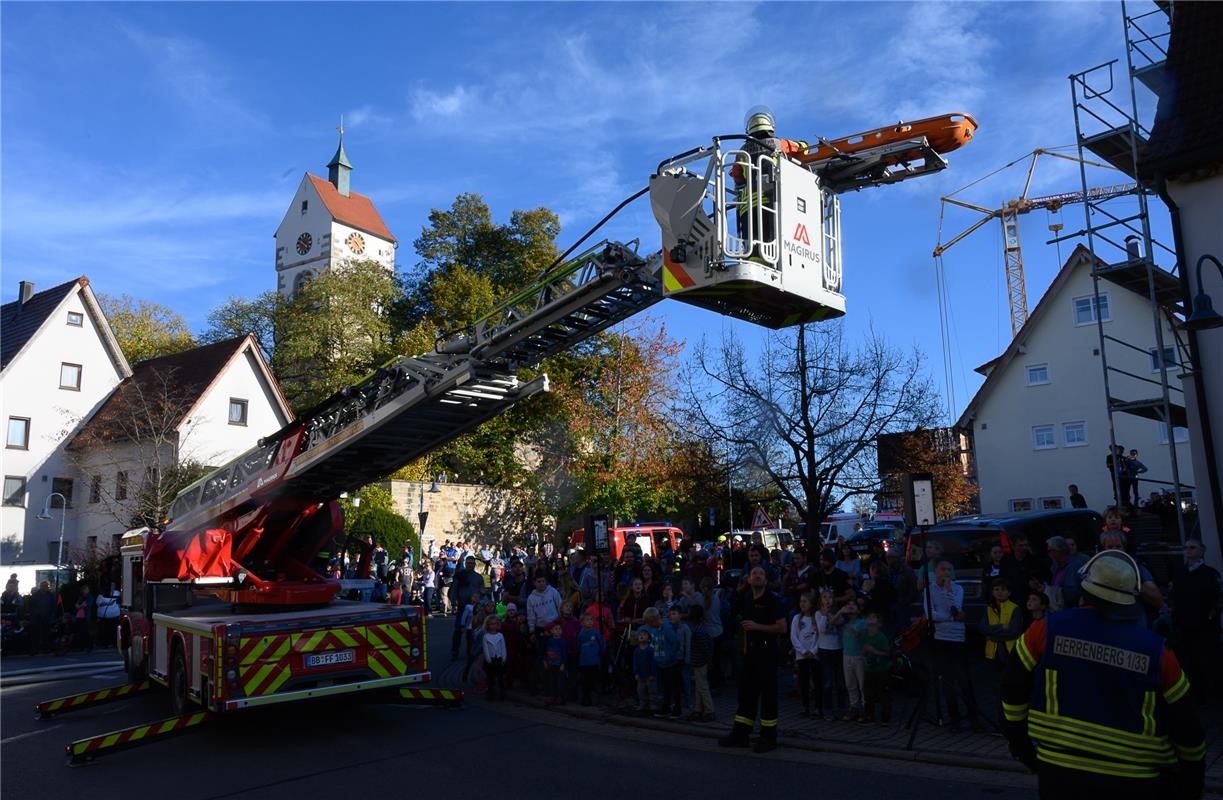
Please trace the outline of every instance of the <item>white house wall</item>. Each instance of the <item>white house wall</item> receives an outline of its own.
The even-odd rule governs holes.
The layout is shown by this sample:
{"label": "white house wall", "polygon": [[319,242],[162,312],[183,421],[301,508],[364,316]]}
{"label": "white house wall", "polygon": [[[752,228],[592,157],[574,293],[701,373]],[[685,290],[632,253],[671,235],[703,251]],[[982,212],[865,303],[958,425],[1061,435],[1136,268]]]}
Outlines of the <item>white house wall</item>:
{"label": "white house wall", "polygon": [[[3,449],[3,475],[27,477],[25,508],[7,507],[0,508],[0,539],[23,542],[23,558],[44,561],[50,554],[46,543],[59,541],[60,511],[53,508],[50,522],[36,519],[52,489],[52,478],[77,478],[62,448],[66,432],[90,415],[120,382],[122,376],[103,343],[94,319],[87,311],[80,289],[75,289],[5,369],[0,388],[0,415],[6,427],[11,416],[30,418],[29,450]],[[76,540],[78,526],[77,512],[86,489],[76,479],[73,489],[73,498],[64,523],[66,541]],[[80,391],[59,388],[61,362],[82,364]],[[66,324],[69,311],[82,314],[84,323],[79,327]]]}
{"label": "white house wall", "polygon": [[[260,438],[278,430],[287,422],[274,397],[274,390],[265,379],[249,345],[228,367],[205,393],[184,422],[180,443],[180,458],[191,459],[210,466],[219,466],[255,446]],[[231,399],[247,400],[247,423],[243,425],[229,423],[229,407]]]}
{"label": "white house wall", "polygon": [[[275,234],[275,259],[279,292],[286,297],[293,293],[296,279],[300,273],[308,271],[316,273],[329,267],[331,255],[331,230],[332,218],[308,176],[304,174],[302,180],[286,213]],[[309,233],[312,238],[311,249],[304,255],[300,255],[295,248],[301,233]],[[307,203],[306,213],[300,212],[303,200]]]}
{"label": "white house wall", "polygon": [[[1110,438],[1096,324],[1075,325],[1073,299],[1093,293],[1089,268],[1080,265],[1068,279],[1028,335],[1025,350],[1003,368],[998,381],[979,402],[973,425],[982,512],[1009,512],[1012,499],[1031,499],[1035,509],[1041,508],[1041,498],[1060,498],[1068,507],[1067,484],[1076,483],[1092,508],[1102,509],[1114,501],[1105,461]],[[1156,347],[1150,306],[1143,297],[1103,281],[1100,290],[1108,293],[1111,321],[1104,324],[1105,333],[1144,349],[1139,353],[1109,341],[1106,352],[1111,366],[1158,381],[1146,349]],[[1117,443],[1136,450],[1150,471],[1142,478],[1172,481],[1169,446],[1161,443],[1158,423],[1119,412],[1114,416]],[[1159,386],[1112,373],[1112,396],[1132,400],[1159,396]],[[1033,449],[1033,427],[1038,425],[1054,425],[1055,446],[1050,449]],[[1086,421],[1087,445],[1067,446],[1064,424]],[[1194,481],[1187,443],[1178,444],[1181,483],[1192,485]],[[1048,364],[1049,384],[1028,386],[1028,365]],[[1165,345],[1174,345],[1171,332],[1165,325]],[[1174,391],[1172,401],[1183,405],[1183,394]],[[1155,487],[1139,484],[1144,497]]]}

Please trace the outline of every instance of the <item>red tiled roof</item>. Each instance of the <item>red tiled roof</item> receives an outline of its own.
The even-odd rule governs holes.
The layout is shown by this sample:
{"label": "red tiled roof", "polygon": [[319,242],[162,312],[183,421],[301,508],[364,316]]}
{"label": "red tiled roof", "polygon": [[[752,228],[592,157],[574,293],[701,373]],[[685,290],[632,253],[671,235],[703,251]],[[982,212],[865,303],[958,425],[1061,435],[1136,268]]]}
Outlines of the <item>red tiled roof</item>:
{"label": "red tiled roof", "polygon": [[132,375],[121,382],[73,438],[67,447],[81,446],[166,435],[170,429],[178,426],[232,358],[247,342],[248,336],[240,336],[175,354],[146,360],[132,366]]}
{"label": "red tiled roof", "polygon": [[347,197],[340,194],[333,184],[323,178],[307,173],[328,211],[335,220],[355,228],[391,241],[396,241],[369,198],[356,192],[351,192]]}

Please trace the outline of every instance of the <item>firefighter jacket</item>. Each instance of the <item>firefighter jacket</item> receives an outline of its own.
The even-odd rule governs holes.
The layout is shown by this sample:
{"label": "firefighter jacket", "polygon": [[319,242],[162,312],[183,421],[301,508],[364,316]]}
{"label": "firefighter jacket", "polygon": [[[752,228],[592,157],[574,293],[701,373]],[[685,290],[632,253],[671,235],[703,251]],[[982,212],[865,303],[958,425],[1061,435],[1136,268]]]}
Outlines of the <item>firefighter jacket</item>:
{"label": "firefighter jacket", "polygon": [[1176,659],[1158,635],[1145,628],[1113,618],[1094,608],[1083,607],[1060,612],[1033,623],[1015,646],[1002,681],[1004,728],[1015,754],[1034,751],[1037,769],[1046,765],[1120,779],[1152,779],[1180,762],[1186,773],[1204,774],[1205,742],[1201,725],[1188,697],[1189,685]]}

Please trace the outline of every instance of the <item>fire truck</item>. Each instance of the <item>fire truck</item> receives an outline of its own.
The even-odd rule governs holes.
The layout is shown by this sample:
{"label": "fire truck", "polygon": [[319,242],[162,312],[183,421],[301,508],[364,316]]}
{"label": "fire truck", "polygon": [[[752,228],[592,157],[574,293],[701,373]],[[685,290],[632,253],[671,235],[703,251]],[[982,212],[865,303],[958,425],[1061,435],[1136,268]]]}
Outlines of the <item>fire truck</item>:
{"label": "fire truck", "polygon": [[966,115],[950,115],[818,143],[800,152],[743,147],[741,134],[724,136],[660,163],[645,190],[662,232],[662,251],[641,256],[637,243],[604,241],[565,261],[598,227],[586,233],[557,263],[474,324],[440,339],[428,354],[395,358],[352,386],[346,387],[176,495],[164,527],[129,534],[122,545],[122,609],[116,640],[131,683],[41,703],[37,712],[44,717],[115,700],[158,686],[168,690],[172,718],[71,743],[67,752],[74,762],[186,730],[219,713],[346,693],[449,702],[458,699],[453,691],[415,688],[430,679],[422,609],[337,600],[345,585],[326,576],[326,562],[344,528],[339,498],[412,462],[549,387],[546,374],[522,381],[519,373],[668,298],[775,328],[842,315],[839,193],[903,180],[947,167],[942,153],[964,144],[977,125]]}

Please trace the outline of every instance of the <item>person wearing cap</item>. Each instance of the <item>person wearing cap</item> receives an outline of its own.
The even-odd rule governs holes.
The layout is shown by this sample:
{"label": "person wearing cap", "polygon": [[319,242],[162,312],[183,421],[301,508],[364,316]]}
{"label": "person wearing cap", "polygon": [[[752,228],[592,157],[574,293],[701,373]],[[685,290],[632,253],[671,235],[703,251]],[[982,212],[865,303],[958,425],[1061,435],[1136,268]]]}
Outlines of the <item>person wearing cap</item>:
{"label": "person wearing cap", "polygon": [[[807,143],[775,137],[775,120],[771,110],[764,106],[756,106],[749,110],[744,121],[747,139],[742,146],[742,151],[731,171],[738,200],[738,221],[740,237],[747,238],[750,231],[753,238],[761,242],[772,242],[776,236],[775,216],[773,210],[776,206],[776,163],[770,160],[779,153],[787,155],[797,154],[807,149]],[[750,257],[754,260],[762,260],[759,248],[754,248]],[[759,179],[755,183],[751,179],[753,168],[759,171]],[[757,216],[757,210],[762,207],[764,211]]]}
{"label": "person wearing cap", "polygon": [[1128,554],[1115,549],[1099,552],[1079,570],[1083,604],[1035,621],[1017,642],[1005,668],[1001,686],[1003,728],[1013,756],[1038,775],[1040,798],[1077,798],[1097,793],[1104,798],[1198,798],[1203,790],[1206,745],[1201,724],[1190,698],[1190,686],[1175,655],[1166,647],[1162,638],[1144,627],[1133,625],[1125,611],[1137,603],[1141,591],[1138,566]]}

